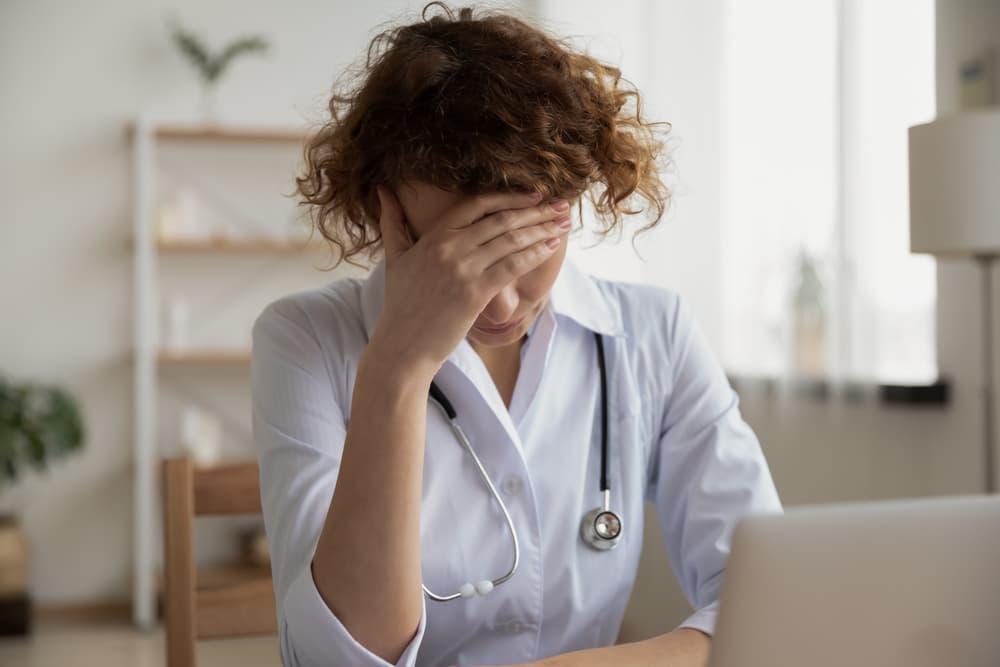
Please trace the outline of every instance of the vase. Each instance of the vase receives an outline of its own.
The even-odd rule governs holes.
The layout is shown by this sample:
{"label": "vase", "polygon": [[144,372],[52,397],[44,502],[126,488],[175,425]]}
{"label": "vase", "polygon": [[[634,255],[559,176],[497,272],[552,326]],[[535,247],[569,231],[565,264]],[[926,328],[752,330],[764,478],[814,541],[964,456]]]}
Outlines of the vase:
{"label": "vase", "polygon": [[27,635],[30,631],[31,605],[27,590],[28,580],[28,545],[24,532],[14,517],[10,515],[0,515],[0,636]]}
{"label": "vase", "polygon": [[214,125],[218,123],[218,110],[217,106],[218,100],[218,87],[215,83],[207,82],[203,82],[201,91],[200,102],[200,108],[201,122],[206,125]]}

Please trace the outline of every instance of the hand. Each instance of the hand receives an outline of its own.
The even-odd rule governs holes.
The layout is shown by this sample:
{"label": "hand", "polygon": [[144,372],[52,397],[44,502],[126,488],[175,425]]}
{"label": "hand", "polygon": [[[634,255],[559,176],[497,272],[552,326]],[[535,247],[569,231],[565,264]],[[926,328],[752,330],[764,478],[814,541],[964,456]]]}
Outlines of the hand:
{"label": "hand", "polygon": [[392,191],[380,184],[377,188],[380,204],[380,226],[386,258],[385,304],[373,339],[381,352],[402,363],[433,375],[466,335],[476,319],[490,301],[505,285],[538,267],[555,252],[570,227],[559,224],[569,219],[568,211],[558,211],[549,203],[541,204],[539,194],[494,194],[469,197],[450,208],[432,229],[415,242],[410,237],[402,208]]}

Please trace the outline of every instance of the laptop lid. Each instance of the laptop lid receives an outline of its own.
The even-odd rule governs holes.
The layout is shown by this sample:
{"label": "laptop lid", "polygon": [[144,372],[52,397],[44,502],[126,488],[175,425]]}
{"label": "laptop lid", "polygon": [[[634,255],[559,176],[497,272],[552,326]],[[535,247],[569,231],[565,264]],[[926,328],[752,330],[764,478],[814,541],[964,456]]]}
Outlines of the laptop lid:
{"label": "laptop lid", "polygon": [[815,667],[861,665],[885,667],[1000,666],[1000,497],[967,496],[791,508],[785,514],[744,518],[735,531],[720,600],[720,609],[709,665],[713,667]]}

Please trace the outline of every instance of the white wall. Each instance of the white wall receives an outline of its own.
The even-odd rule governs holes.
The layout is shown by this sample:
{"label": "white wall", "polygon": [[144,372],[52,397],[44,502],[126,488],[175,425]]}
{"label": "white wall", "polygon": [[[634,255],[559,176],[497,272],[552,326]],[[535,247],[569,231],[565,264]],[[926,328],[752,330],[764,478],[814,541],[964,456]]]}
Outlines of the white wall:
{"label": "white wall", "polygon": [[[293,123],[318,112],[335,73],[360,52],[376,24],[417,3],[246,3],[231,1],[165,3],[112,1],[95,4],[10,0],[0,4],[0,261],[5,279],[1,283],[0,369],[8,374],[62,382],[82,398],[90,436],[86,452],[57,466],[48,477],[28,480],[0,501],[19,506],[35,551],[31,589],[42,604],[127,597],[131,551],[131,369],[126,360],[131,344],[131,256],[122,246],[129,232],[129,156],[124,127],[142,109],[170,119],[187,117],[198,104],[194,80],[168,42],[162,19],[167,8],[217,42],[241,32],[265,32],[278,44],[272,57],[238,63],[221,91],[221,112],[234,121]],[[976,272],[960,263],[940,269],[939,324],[940,368],[954,381],[954,401],[945,409],[886,409],[870,404],[843,406],[799,400],[784,402],[745,394],[743,412],[760,437],[785,502],[794,503],[968,492],[978,490],[980,454]],[[710,197],[716,177],[718,148],[711,129],[717,90],[695,67],[702,57],[713,58],[718,42],[718,1],[680,0],[655,4],[663,38],[652,60],[637,60],[635,78],[666,75],[676,82],[677,97],[658,103],[684,146],[676,153],[685,193],[678,201],[662,260],[676,263],[676,285],[692,300],[710,338],[717,336],[718,257],[712,253],[720,226]],[[685,612],[655,531],[647,531],[647,550],[623,632],[625,638],[645,637],[678,622]],[[939,44],[939,109],[947,109],[958,50],[970,45],[969,34],[1000,36],[1000,12],[992,1],[990,14],[957,20],[943,16]],[[626,6],[607,20],[629,20],[636,8]],[[226,380],[239,391],[246,380],[238,375]]]}

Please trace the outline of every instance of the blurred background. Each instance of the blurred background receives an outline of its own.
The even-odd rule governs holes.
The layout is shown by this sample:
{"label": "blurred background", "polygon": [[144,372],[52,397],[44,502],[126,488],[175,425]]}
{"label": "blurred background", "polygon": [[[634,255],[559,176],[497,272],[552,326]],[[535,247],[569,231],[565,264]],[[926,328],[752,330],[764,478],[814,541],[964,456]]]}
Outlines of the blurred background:
{"label": "blurred background", "polygon": [[[290,195],[305,133],[323,119],[331,84],[362,57],[370,38],[390,24],[416,19],[424,3],[399,1],[251,3],[228,0],[120,1],[3,0],[0,4],[0,379],[0,665],[163,664],[163,507],[159,460],[185,454],[203,469],[251,457],[248,336],[254,316],[274,297],[365,271],[351,266],[324,272],[332,256],[310,234]],[[909,128],[944,118],[995,117],[1000,109],[1000,0],[619,0],[525,0],[478,5],[509,9],[618,66],[643,94],[645,118],[670,122],[672,204],[664,222],[648,233],[596,246],[585,233],[574,237],[569,253],[592,274],[668,286],[686,297],[740,395],[743,414],[758,435],[785,505],[983,492],[995,399],[982,400],[998,345],[984,325],[1000,289],[971,257],[996,252],[996,247],[940,255],[911,253]],[[232,582],[266,569],[259,517],[239,515],[196,519],[193,551],[199,583]],[[647,518],[646,551],[620,639],[633,640],[667,631],[688,614],[651,516]],[[276,637],[198,643],[199,664],[278,664]]]}

